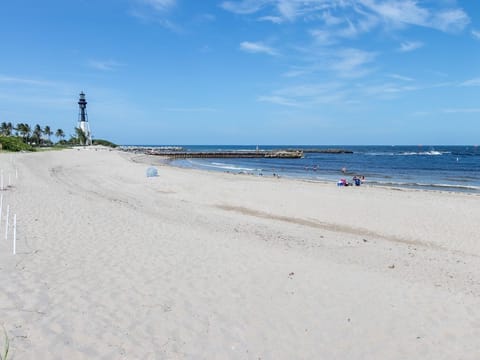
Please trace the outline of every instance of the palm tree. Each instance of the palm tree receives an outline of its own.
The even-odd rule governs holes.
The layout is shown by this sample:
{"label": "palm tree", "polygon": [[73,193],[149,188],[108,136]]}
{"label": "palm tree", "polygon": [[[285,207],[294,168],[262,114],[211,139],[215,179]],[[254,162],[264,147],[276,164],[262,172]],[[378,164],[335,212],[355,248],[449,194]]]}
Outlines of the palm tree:
{"label": "palm tree", "polygon": [[7,135],[7,124],[6,122],[2,122],[0,125],[0,134],[3,135]]}
{"label": "palm tree", "polygon": [[75,129],[77,139],[80,145],[85,145],[87,140],[87,137],[85,133],[81,128],[77,127]]}
{"label": "palm tree", "polygon": [[63,140],[63,139],[65,136],[64,132],[63,130],[59,128],[59,129],[56,130],[55,135],[57,138]]}
{"label": "palm tree", "polygon": [[14,128],[12,123],[10,122],[9,121],[6,125],[6,134],[7,136],[11,136]]}
{"label": "palm tree", "polygon": [[30,133],[31,133],[31,129],[29,125],[25,123],[21,123],[17,124],[17,131],[19,132],[23,139],[25,143],[29,143]]}
{"label": "palm tree", "polygon": [[50,142],[50,138],[53,133],[48,125],[44,127],[43,134],[47,136],[48,141]]}
{"label": "palm tree", "polygon": [[15,129],[20,136],[22,136],[22,129],[24,125],[23,123],[18,123]]}
{"label": "palm tree", "polygon": [[39,124],[36,124],[32,133],[32,138],[35,142],[37,146],[39,146],[41,142],[42,130]]}

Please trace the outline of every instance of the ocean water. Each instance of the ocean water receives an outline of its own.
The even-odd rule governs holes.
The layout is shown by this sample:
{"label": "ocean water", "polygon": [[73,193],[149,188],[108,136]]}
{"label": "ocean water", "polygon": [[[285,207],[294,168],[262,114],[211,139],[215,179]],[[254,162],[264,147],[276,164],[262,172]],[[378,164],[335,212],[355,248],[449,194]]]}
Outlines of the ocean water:
{"label": "ocean water", "polygon": [[[248,159],[185,159],[172,161],[173,165],[182,167],[202,169],[215,171],[252,174],[258,176],[276,176],[332,182],[333,185],[341,178],[345,178],[350,181],[355,174],[365,176],[367,184],[412,188],[480,193],[480,149],[476,146],[307,146],[283,145],[281,146],[259,146],[259,149],[269,150],[276,149],[302,149],[306,151],[303,159],[266,159],[262,158]],[[183,149],[191,151],[212,151],[255,150],[257,146],[192,146],[184,145]],[[353,154],[337,154],[309,153],[308,149],[333,149],[336,148],[351,150]]]}

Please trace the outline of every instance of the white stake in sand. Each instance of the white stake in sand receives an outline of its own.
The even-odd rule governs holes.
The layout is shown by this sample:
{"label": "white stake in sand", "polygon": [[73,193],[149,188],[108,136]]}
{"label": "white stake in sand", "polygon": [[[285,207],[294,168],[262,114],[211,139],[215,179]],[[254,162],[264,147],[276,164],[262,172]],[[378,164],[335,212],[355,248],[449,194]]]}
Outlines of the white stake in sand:
{"label": "white stake in sand", "polygon": [[13,253],[15,256],[16,252],[16,214],[14,214],[13,227]]}
{"label": "white stake in sand", "polygon": [[7,205],[7,209],[5,225],[5,240],[9,239],[8,238],[8,232],[9,216],[9,205]]}
{"label": "white stake in sand", "polygon": [[9,173],[8,178],[8,187],[12,186],[11,185],[11,176]]}
{"label": "white stake in sand", "polygon": [[15,174],[17,180],[18,178],[18,170],[19,169],[15,168]]}
{"label": "white stake in sand", "polygon": [[0,185],[0,190],[3,190],[4,188],[3,174],[3,170],[1,174],[0,178],[1,176]]}
{"label": "white stake in sand", "polygon": [[0,199],[0,230],[1,228],[1,221],[3,209],[3,194],[1,194]]}

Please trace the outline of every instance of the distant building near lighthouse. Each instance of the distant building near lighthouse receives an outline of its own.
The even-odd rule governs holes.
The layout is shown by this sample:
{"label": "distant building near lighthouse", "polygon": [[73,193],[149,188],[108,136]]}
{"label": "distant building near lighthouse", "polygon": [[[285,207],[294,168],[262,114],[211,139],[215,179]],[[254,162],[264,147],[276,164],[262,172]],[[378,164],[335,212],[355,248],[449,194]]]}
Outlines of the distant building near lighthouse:
{"label": "distant building near lighthouse", "polygon": [[78,102],[79,108],[78,123],[77,127],[81,129],[84,133],[86,138],[85,140],[85,144],[83,145],[92,145],[92,138],[88,120],[87,109],[86,111],[87,102],[85,98],[85,95],[82,90],[79,96],[79,100]]}

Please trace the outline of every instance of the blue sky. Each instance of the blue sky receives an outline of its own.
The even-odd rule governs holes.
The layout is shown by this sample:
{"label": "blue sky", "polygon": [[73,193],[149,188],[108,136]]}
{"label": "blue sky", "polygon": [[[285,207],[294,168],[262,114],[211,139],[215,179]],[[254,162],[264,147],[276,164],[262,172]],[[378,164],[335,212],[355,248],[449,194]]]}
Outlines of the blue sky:
{"label": "blue sky", "polygon": [[72,134],[78,116],[77,103],[78,93],[83,90],[87,96],[90,125],[95,138],[104,138],[122,144],[479,144],[480,139],[480,2],[476,0],[228,0],[44,0],[17,0],[2,3],[0,15],[0,121],[37,123]]}

